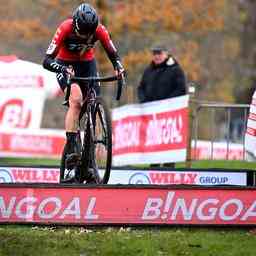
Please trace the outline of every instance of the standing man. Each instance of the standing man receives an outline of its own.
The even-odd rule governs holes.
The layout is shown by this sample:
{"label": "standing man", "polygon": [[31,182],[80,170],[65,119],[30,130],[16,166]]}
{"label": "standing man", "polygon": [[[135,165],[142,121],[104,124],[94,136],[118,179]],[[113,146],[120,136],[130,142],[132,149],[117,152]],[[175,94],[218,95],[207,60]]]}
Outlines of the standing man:
{"label": "standing man", "polygon": [[140,103],[166,99],[183,95],[187,94],[185,74],[183,70],[175,58],[169,55],[167,48],[164,46],[157,46],[152,48],[152,61],[146,68],[144,72],[140,83],[138,89],[138,98]]}
{"label": "standing man", "polygon": [[[86,98],[86,84],[80,83],[76,83],[68,84],[68,75],[74,75],[82,77],[97,76],[97,71],[96,62],[94,54],[94,47],[96,42],[99,41],[105,50],[110,60],[117,75],[121,77],[124,73],[124,69],[122,65],[116,49],[112,41],[106,28],[99,22],[99,18],[95,9],[90,5],[86,3],[82,3],[74,10],[72,17],[63,21],[57,29],[55,34],[47,50],[43,63],[44,68],[56,73],[58,82],[63,92],[66,93],[68,85],[70,86],[69,107],[65,118],[66,140],[66,147],[68,152],[66,160],[66,169],[71,170],[76,163],[79,162],[81,157],[76,146],[76,140],[78,125],[78,121],[81,108],[83,102]],[[97,170],[94,170],[95,175],[91,180],[96,182],[98,177]],[[98,83],[94,83],[94,88],[98,95],[99,92],[99,87]]]}
{"label": "standing man", "polygon": [[[185,75],[183,70],[175,58],[169,54],[168,49],[164,46],[156,46],[151,49],[152,51],[152,60],[150,64],[146,68],[144,72],[140,83],[138,89],[138,98],[140,103],[142,103],[166,99],[183,95],[187,94],[186,84],[186,80]],[[167,163],[163,166],[170,167],[174,167],[174,163]],[[150,165],[153,167],[158,167],[161,165]]]}

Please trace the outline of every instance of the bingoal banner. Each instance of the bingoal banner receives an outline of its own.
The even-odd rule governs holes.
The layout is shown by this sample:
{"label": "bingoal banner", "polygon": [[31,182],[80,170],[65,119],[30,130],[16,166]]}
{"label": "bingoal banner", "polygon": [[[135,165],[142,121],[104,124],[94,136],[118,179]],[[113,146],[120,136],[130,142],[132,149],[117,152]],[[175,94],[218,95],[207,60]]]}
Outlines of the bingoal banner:
{"label": "bingoal banner", "polygon": [[20,223],[65,224],[95,225],[96,224],[143,224],[148,225],[152,224],[175,225],[179,224],[184,225],[255,225],[256,221],[256,189],[226,188],[202,188],[162,187],[158,186],[138,187],[133,186],[127,187],[86,187],[42,186],[20,186],[0,185],[0,223]]}
{"label": "bingoal banner", "polygon": [[116,166],[134,164],[147,164],[171,162],[180,162],[185,161],[187,152],[188,126],[188,109],[189,95],[177,97],[165,100],[157,101],[141,104],[128,105],[118,108],[113,109],[112,114],[113,146],[113,165]]}

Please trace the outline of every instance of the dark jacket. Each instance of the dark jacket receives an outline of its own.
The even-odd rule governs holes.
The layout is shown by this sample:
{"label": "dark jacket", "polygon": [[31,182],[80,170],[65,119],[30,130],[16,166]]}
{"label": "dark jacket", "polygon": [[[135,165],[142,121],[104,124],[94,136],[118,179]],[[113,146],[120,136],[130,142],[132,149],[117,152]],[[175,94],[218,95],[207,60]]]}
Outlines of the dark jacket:
{"label": "dark jacket", "polygon": [[142,79],[138,88],[138,97],[140,103],[159,100],[164,99],[185,95],[187,92],[185,75],[181,67],[173,57],[169,57],[166,61],[158,65],[151,63],[145,70],[143,74]]}

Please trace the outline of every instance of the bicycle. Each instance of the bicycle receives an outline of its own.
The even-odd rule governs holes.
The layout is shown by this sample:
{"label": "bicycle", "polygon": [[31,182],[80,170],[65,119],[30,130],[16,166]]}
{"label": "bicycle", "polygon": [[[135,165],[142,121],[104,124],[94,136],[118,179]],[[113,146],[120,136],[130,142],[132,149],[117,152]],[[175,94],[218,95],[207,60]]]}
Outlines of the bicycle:
{"label": "bicycle", "polygon": [[[91,169],[97,169],[101,167],[100,179],[97,183],[102,184],[107,184],[110,176],[112,161],[112,132],[110,112],[103,98],[96,96],[96,92],[92,86],[94,82],[108,82],[117,81],[117,89],[116,100],[120,99],[125,78],[116,76],[109,76],[105,77],[69,77],[69,84],[72,82],[87,82],[87,97],[82,106],[79,118],[79,129],[78,129],[76,141],[78,149],[81,155],[81,161],[71,170],[75,172],[75,178],[73,183],[85,183],[90,177],[93,174]],[[60,173],[60,183],[65,183],[64,174],[66,170],[65,165],[66,156],[67,154],[65,145],[61,158]],[[70,92],[70,85],[66,94],[65,100],[63,104],[67,103]]]}

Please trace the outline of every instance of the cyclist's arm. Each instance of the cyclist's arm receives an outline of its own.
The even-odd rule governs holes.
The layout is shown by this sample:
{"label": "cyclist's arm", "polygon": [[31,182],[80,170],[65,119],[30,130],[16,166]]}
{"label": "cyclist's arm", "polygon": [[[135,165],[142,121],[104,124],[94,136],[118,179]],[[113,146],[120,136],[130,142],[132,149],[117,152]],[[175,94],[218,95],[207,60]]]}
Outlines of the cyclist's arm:
{"label": "cyclist's arm", "polygon": [[115,70],[122,70],[124,69],[122,64],[121,59],[118,54],[117,50],[114,45],[107,30],[106,29],[102,24],[100,24],[97,29],[96,32],[96,36],[99,41],[100,41],[108,56]]}
{"label": "cyclist's arm", "polygon": [[57,63],[55,59],[50,55],[46,55],[43,62],[43,67],[48,70],[54,72],[58,73],[63,72],[66,70],[66,67]]}
{"label": "cyclist's arm", "polygon": [[66,22],[63,22],[59,27],[56,32],[46,52],[46,55],[43,61],[43,67],[48,70],[56,73],[63,72],[66,68],[66,67],[57,63],[55,59],[62,44],[66,35],[68,29],[67,24]]}

